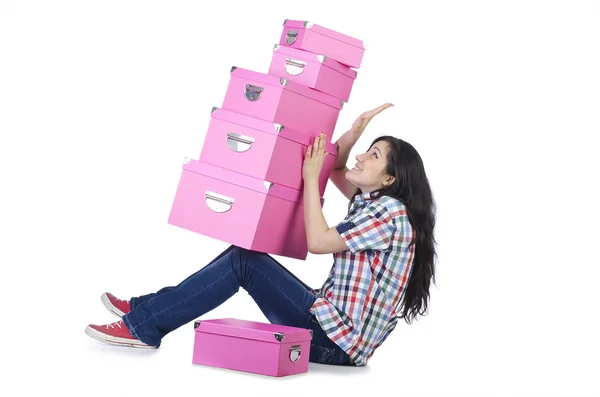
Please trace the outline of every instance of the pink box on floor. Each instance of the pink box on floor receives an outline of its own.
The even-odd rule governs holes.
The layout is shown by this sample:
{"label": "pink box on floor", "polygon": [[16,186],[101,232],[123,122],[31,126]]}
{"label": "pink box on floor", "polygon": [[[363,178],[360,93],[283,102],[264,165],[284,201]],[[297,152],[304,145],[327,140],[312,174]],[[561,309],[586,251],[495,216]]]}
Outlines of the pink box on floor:
{"label": "pink box on floor", "polygon": [[326,56],[277,44],[274,46],[272,58],[268,73],[271,75],[287,79],[302,84],[340,99],[348,103],[353,85],[357,75],[356,71]]}
{"label": "pink box on floor", "polygon": [[338,118],[343,105],[340,99],[298,83],[279,77],[252,71],[234,66],[231,70],[231,76],[225,96],[222,108],[228,110],[266,121],[283,125],[287,128],[315,137],[324,132],[327,136],[327,142],[331,141]]}
{"label": "pink box on floor", "polygon": [[194,321],[195,333],[192,363],[278,377],[306,373],[308,369],[312,331],[307,329],[228,318],[223,319]]}
{"label": "pink box on floor", "polygon": [[[200,155],[199,161],[211,164],[260,179],[299,190],[303,189],[302,169],[307,147],[314,142],[314,138],[308,136],[280,125],[247,116],[215,107],[212,112],[209,126]],[[336,145],[331,143],[326,143],[325,151],[329,153],[325,158],[319,180],[320,197],[324,194],[337,152]]]}
{"label": "pink box on floor", "polygon": [[[186,159],[168,220],[170,224],[247,249],[304,260],[308,253],[304,221],[303,192],[270,182],[196,160]],[[321,206],[325,201],[321,197]]]}
{"label": "pink box on floor", "polygon": [[366,43],[360,40],[313,23],[308,21],[292,20],[286,19],[280,39],[279,44],[290,46],[294,48],[324,55],[352,68],[359,68],[361,64],[366,47]]}

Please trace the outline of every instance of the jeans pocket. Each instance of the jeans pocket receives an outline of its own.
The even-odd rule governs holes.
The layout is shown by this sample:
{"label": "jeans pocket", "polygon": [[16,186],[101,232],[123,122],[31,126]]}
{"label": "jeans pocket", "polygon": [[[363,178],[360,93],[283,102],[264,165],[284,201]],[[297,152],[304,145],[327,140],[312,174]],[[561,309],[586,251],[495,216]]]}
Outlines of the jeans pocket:
{"label": "jeans pocket", "polygon": [[322,364],[330,364],[334,356],[335,349],[326,348],[318,345],[311,344],[310,349],[310,354],[309,361]]}

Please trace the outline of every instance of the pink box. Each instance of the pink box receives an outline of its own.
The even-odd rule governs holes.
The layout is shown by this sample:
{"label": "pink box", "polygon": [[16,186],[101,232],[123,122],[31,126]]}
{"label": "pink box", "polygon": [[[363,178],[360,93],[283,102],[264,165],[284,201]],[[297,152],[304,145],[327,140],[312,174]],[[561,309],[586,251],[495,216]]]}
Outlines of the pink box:
{"label": "pink box", "polygon": [[275,76],[288,79],[328,94],[341,99],[345,102],[348,102],[355,79],[357,75],[356,71],[326,56],[277,44],[274,46],[272,59],[268,73]]}
{"label": "pink box", "polygon": [[342,105],[343,100],[295,82],[275,76],[252,71],[234,66],[231,70],[231,78],[225,96],[222,108],[228,110],[263,120],[283,125],[287,128],[315,137],[324,132],[327,136],[327,142],[331,141]]}
{"label": "pink box", "polygon": [[354,68],[360,68],[364,52],[367,47],[365,42],[313,23],[308,21],[292,20],[284,20],[284,27],[280,39],[279,44],[323,55],[333,59],[344,65]]}
{"label": "pink box", "polygon": [[306,373],[308,369],[312,331],[307,329],[228,318],[229,319],[203,320],[194,322],[195,333],[192,363],[278,377]]}
{"label": "pink box", "polygon": [[[304,260],[308,253],[304,221],[303,192],[196,160],[186,159],[168,220],[170,224],[247,249]],[[321,197],[321,206],[325,201]]]}
{"label": "pink box", "polygon": [[[276,124],[215,107],[211,114],[211,120],[200,155],[199,161],[211,164],[260,179],[299,190],[303,190],[302,168],[308,144],[313,144],[314,138],[308,136]],[[327,143],[324,149],[330,154],[326,156],[319,180],[320,197],[324,196],[325,191],[337,152],[335,144]]]}

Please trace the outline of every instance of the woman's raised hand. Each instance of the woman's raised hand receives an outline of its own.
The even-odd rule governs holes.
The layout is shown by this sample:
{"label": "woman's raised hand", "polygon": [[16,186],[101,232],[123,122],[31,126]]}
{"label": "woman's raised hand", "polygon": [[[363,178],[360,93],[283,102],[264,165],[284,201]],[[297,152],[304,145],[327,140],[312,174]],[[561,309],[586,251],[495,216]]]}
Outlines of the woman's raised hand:
{"label": "woman's raised hand", "polygon": [[380,113],[384,110],[394,105],[390,103],[386,103],[371,110],[365,112],[360,115],[352,125],[351,131],[358,137],[363,133],[368,124],[372,119],[376,115]]}

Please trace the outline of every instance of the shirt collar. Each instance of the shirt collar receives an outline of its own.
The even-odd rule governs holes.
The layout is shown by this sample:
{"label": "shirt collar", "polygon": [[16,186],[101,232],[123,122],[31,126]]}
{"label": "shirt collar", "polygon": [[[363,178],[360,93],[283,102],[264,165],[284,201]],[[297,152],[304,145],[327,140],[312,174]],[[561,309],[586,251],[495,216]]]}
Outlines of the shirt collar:
{"label": "shirt collar", "polygon": [[367,193],[360,193],[355,195],[354,199],[354,203],[357,205],[361,205],[365,204],[367,200],[372,200],[370,196],[370,192],[365,192]]}

